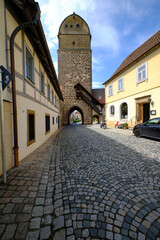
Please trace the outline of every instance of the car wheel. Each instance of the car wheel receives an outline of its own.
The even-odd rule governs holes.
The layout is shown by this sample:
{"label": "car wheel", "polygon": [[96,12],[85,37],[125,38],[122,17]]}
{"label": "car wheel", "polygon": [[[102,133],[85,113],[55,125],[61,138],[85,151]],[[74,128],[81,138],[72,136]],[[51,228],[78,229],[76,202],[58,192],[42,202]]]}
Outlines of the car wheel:
{"label": "car wheel", "polygon": [[134,135],[139,138],[140,136],[141,138],[141,134],[139,129],[138,129],[134,131]]}

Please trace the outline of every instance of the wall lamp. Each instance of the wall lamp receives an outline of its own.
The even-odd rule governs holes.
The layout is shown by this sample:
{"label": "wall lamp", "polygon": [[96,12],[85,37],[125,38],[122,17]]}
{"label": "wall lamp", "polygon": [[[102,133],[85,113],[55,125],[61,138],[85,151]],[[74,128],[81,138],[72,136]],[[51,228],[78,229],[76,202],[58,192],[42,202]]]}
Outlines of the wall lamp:
{"label": "wall lamp", "polygon": [[154,101],[151,100],[153,99],[149,98],[148,100],[148,104],[149,103],[153,106],[154,105]]}

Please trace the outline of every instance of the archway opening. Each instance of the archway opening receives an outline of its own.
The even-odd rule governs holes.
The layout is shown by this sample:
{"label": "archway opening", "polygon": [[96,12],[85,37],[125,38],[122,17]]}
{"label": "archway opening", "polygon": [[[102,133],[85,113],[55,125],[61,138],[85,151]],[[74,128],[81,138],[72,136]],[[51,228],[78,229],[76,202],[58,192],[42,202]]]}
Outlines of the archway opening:
{"label": "archway opening", "polygon": [[74,106],[76,107],[72,107],[69,112],[68,117],[68,122],[69,126],[71,124],[76,124],[80,125],[78,124],[83,124],[83,114],[82,110],[78,107]]}
{"label": "archway opening", "polygon": [[128,106],[126,102],[123,102],[120,106],[120,119],[128,119]]}
{"label": "archway opening", "polygon": [[95,124],[99,124],[99,116],[98,115],[94,115],[92,118],[92,123]]}

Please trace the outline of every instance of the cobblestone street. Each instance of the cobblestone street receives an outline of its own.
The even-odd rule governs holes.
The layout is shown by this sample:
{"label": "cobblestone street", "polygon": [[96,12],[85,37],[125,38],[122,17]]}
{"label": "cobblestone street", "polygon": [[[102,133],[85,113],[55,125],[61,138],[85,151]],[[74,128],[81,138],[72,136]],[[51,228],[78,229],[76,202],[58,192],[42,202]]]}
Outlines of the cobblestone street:
{"label": "cobblestone street", "polygon": [[57,240],[88,239],[136,239],[140,240],[147,239],[160,239],[160,142],[143,138],[138,139],[134,137],[131,130],[109,129],[100,129],[99,125],[85,126],[67,126],[61,130],[39,149],[32,154],[22,162],[19,169],[13,169],[7,178],[7,184],[0,183],[0,239],[25,239],[29,240],[36,239],[52,239]]}

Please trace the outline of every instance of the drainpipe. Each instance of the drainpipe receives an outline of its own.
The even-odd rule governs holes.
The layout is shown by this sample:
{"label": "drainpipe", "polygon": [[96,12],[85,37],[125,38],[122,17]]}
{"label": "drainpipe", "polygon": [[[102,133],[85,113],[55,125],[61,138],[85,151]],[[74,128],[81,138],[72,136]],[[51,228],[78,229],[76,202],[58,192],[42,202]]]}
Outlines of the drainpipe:
{"label": "drainpipe", "polygon": [[14,154],[14,159],[15,167],[19,167],[19,155],[18,138],[18,132],[17,115],[17,109],[16,92],[15,74],[15,69],[14,52],[14,40],[19,31],[23,29],[37,24],[37,18],[35,18],[34,21],[30,22],[27,22],[22,24],[15,28],[16,29],[12,32],[10,40],[10,57],[11,65],[12,83],[12,96],[13,112],[13,116],[14,134],[14,148],[13,146]]}

